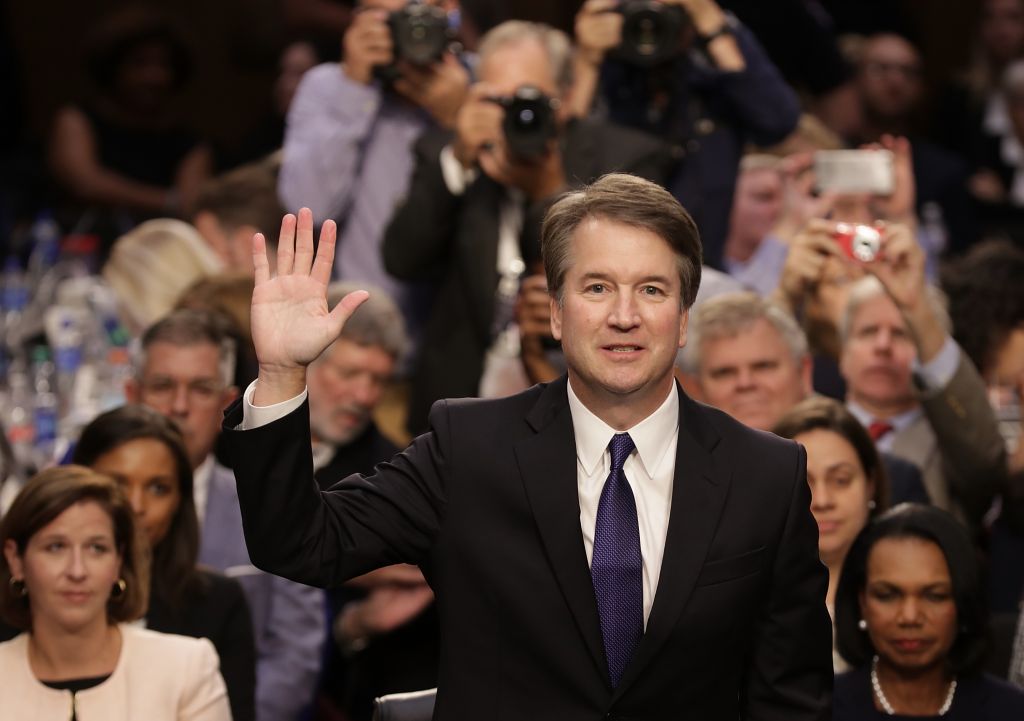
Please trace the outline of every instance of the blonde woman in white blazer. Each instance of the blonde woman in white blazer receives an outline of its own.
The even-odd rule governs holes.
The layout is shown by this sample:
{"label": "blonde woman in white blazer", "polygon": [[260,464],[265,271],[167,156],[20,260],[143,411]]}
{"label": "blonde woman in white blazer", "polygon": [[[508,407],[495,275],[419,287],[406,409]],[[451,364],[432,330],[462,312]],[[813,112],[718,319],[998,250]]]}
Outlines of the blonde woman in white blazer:
{"label": "blonde woman in white blazer", "polygon": [[0,613],[7,622],[26,631],[0,646],[0,675],[4,690],[0,721],[34,719],[85,721],[145,720],[150,721],[230,721],[231,715],[216,653],[210,641],[156,633],[129,624],[145,612],[148,588],[148,553],[136,531],[131,506],[115,481],[81,466],[64,466],[41,472],[24,487],[0,523],[3,556],[0,562]]}

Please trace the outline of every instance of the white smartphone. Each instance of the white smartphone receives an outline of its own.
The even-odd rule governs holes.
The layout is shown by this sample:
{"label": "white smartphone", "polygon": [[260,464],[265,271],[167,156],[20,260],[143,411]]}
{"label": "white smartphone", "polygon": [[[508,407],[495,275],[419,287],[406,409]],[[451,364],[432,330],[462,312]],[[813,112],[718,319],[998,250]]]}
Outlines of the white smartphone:
{"label": "white smartphone", "polygon": [[875,195],[890,195],[894,189],[893,168],[893,154],[887,150],[833,150],[831,151],[817,151],[814,155],[814,168],[816,187],[819,192],[827,191],[841,193],[865,193]]}

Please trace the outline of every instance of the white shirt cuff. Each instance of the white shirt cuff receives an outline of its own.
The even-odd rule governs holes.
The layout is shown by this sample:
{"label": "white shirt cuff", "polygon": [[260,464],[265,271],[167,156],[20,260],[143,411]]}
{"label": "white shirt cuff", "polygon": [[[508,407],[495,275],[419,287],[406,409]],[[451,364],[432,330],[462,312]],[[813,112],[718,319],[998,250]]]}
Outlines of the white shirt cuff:
{"label": "white shirt cuff", "polygon": [[961,350],[959,346],[951,336],[948,336],[938,354],[927,363],[921,365],[916,359],[913,364],[913,371],[923,381],[926,391],[936,391],[946,387],[951,381],[959,366],[961,355]]}
{"label": "white shirt cuff", "polygon": [[456,158],[451,145],[446,145],[440,152],[440,163],[442,174],[446,187],[452,195],[461,196],[468,185],[476,179],[477,173],[475,169],[466,170]]}
{"label": "white shirt cuff", "polygon": [[252,402],[256,381],[254,380],[246,389],[243,395],[243,421],[238,430],[252,430],[271,423],[285,416],[294,411],[302,405],[308,394],[308,390],[304,389],[298,396],[269,406],[255,406]]}

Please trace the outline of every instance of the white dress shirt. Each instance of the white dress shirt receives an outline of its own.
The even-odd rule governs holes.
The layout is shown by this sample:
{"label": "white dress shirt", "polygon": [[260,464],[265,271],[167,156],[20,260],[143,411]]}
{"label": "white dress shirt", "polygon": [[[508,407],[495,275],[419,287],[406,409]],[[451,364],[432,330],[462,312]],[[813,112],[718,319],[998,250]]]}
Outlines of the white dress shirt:
{"label": "white dress shirt", "polygon": [[[636,449],[627,459],[623,469],[636,503],[643,568],[643,596],[645,629],[658,585],[670,515],[678,434],[679,406],[678,393],[674,385],[665,400],[656,411],[628,430]],[[568,400],[573,423],[577,453],[577,480],[581,527],[588,564],[592,557],[597,512],[602,490],[610,471],[609,441],[616,432],[582,404],[569,383]],[[306,397],[306,391],[293,398],[271,406],[257,407],[251,403],[256,380],[244,392],[242,430],[250,430],[272,422],[298,408]]]}
{"label": "white dress shirt", "polygon": [[193,495],[195,508],[200,529],[204,526],[210,484],[216,460],[214,454],[210,453],[193,473]]}
{"label": "white dress shirt", "polygon": [[[679,406],[678,393],[674,385],[666,399],[656,411],[628,430],[636,449],[626,460],[623,469],[636,503],[643,568],[643,600],[645,629],[659,581],[670,513],[678,432]],[[617,432],[589,410],[575,394],[570,383],[568,387],[568,399],[573,423],[577,453],[577,479],[581,526],[588,564],[592,558],[597,511],[602,491],[611,469],[608,445]]]}

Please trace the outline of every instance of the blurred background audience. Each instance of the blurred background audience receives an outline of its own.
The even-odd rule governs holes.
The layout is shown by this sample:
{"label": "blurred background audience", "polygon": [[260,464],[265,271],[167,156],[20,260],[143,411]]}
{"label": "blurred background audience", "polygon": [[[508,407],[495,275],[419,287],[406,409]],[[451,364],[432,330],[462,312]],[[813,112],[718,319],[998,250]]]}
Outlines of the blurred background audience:
{"label": "blurred background audience", "polygon": [[[438,397],[504,395],[560,376],[565,362],[550,330],[550,307],[537,238],[544,213],[557,194],[615,169],[641,174],[667,186],[697,218],[704,243],[703,281],[676,374],[685,391],[759,429],[802,442],[837,626],[836,668],[854,667],[838,686],[836,717],[882,708],[871,682],[872,656],[881,691],[898,712],[935,714],[957,677],[948,717],[982,718],[978,698],[1015,709],[1013,697],[978,668],[1024,686],[1024,432],[1024,1],[1006,0],[934,4],[903,0],[573,0],[283,0],[67,3],[7,3],[0,15],[0,77],[6,102],[0,133],[0,519],[39,471],[75,458],[116,477],[153,551],[150,603],[136,613],[149,628],[212,639],[235,718],[368,720],[374,695],[433,686],[439,648],[432,592],[417,567],[388,567],[325,594],[257,571],[246,553],[232,474],[217,451],[222,411],[257,377],[248,318],[253,288],[252,236],[260,232],[273,251],[284,213],[310,207],[317,224],[331,218],[338,229],[331,302],[352,288],[371,287],[371,299],[310,369],[308,398],[317,480],[323,487],[384,461],[425,426],[427,410]],[[901,568],[874,566],[902,543],[945,591],[946,615],[885,616],[872,573],[895,579],[893,598],[919,594]],[[938,629],[953,645],[934,649],[921,686],[888,629]],[[880,629],[855,632],[861,645],[844,655],[843,590],[850,570]],[[920,514],[928,528],[960,523],[973,571],[946,531],[875,530]],[[94,638],[136,644],[135,632],[111,614]],[[949,511],[904,511],[878,517],[888,505],[909,501]],[[953,611],[970,623],[942,627]]]}

